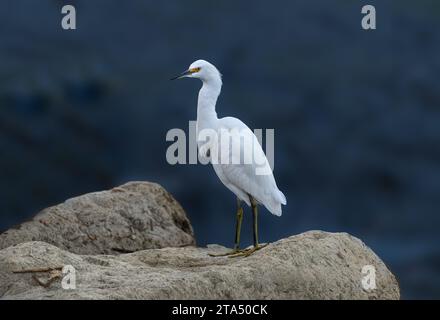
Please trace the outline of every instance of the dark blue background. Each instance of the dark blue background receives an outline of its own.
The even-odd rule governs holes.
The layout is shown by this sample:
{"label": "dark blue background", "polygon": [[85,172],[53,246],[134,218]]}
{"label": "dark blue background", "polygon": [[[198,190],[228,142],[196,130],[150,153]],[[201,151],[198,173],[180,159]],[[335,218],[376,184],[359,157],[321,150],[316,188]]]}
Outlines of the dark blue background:
{"label": "dark blue background", "polygon": [[[201,165],[171,166],[166,163],[166,132],[172,128],[187,129],[188,121],[196,119],[196,98],[200,84],[197,80],[168,81],[170,77],[184,70],[193,61],[200,58],[213,62],[223,73],[224,85],[217,109],[219,116],[230,115],[239,117],[252,128],[275,128],[275,178],[289,200],[281,219],[262,211],[260,229],[261,241],[270,241],[312,229],[348,232],[360,238],[375,250],[398,277],[404,298],[440,298],[440,89],[440,3],[434,0],[356,1],[330,0],[276,1],[131,1],[89,0],[61,1],[3,0],[0,4],[0,229],[4,230],[27,219],[41,209],[82,193],[104,189],[132,180],[147,180],[159,182],[178,199],[191,218],[199,244],[216,243],[232,245],[235,214],[235,197],[220,183],[210,167]],[[78,18],[76,31],[63,31],[60,26],[62,4],[76,4]],[[368,32],[361,29],[361,6],[367,4],[376,4],[378,29]],[[246,214],[242,242],[251,244],[250,214]]]}

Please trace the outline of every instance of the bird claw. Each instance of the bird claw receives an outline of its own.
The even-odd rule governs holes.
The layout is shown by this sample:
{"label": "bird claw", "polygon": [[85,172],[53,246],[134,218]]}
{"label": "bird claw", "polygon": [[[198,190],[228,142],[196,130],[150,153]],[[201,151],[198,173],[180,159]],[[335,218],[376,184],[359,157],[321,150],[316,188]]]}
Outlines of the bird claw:
{"label": "bird claw", "polygon": [[247,249],[242,250],[238,249],[234,249],[225,253],[208,253],[208,255],[212,257],[216,257],[229,256],[234,255],[241,252],[246,250]]}
{"label": "bird claw", "polygon": [[258,245],[251,248],[241,249],[233,249],[230,251],[223,253],[208,253],[209,256],[214,257],[220,257],[227,256],[230,258],[242,256],[246,257],[259,250],[267,246],[269,244],[267,243],[263,244],[258,244]]}
{"label": "bird claw", "polygon": [[242,250],[239,250],[241,251],[234,254],[230,255],[229,254],[229,258],[240,257],[240,256],[247,257],[254,253],[255,252],[267,246],[269,244],[265,243],[267,244],[258,245],[251,248],[246,249]]}

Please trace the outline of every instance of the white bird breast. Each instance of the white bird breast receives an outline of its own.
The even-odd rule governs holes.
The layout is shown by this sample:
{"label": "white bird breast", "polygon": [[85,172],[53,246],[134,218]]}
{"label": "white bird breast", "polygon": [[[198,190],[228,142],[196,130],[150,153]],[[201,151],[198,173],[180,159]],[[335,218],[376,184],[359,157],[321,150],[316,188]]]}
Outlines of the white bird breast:
{"label": "white bird breast", "polygon": [[256,136],[247,128],[228,128],[222,127],[217,130],[206,128],[198,132],[198,144],[200,157],[208,158],[212,164],[231,165],[249,165],[256,170],[256,174],[269,174],[272,172],[267,172],[268,162]]}

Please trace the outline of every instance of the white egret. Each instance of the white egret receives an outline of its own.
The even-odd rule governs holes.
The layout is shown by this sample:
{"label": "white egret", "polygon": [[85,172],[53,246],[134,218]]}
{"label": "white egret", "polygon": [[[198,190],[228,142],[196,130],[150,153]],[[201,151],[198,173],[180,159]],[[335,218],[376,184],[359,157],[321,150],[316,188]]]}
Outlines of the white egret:
{"label": "white egret", "polygon": [[[286,205],[286,197],[278,188],[267,159],[255,135],[241,120],[231,117],[217,118],[216,103],[221,91],[222,83],[221,75],[215,66],[205,60],[197,60],[190,65],[189,69],[171,80],[187,77],[200,79],[203,84],[198,96],[197,117],[198,154],[209,159],[217,175],[223,184],[237,196],[237,207],[235,245],[233,251],[223,254],[211,255],[214,256],[247,256],[265,246],[259,243],[258,234],[258,204],[262,204],[274,215],[281,216],[282,212],[281,204]],[[243,216],[242,201],[252,208],[253,216],[253,248],[243,250],[239,248],[241,224]],[[208,129],[218,134],[217,138],[205,142],[200,140],[201,132]],[[233,145],[238,143],[238,150],[231,147],[229,141],[226,145],[220,141],[225,132],[229,133]],[[246,155],[250,152],[252,156],[252,161],[245,162]],[[256,159],[260,159],[257,164]]]}

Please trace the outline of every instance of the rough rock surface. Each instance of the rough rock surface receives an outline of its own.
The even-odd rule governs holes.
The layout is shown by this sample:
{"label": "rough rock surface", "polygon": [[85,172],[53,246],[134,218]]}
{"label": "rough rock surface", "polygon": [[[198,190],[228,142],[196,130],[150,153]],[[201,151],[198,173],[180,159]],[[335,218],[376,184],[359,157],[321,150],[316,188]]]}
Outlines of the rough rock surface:
{"label": "rough rock surface", "polygon": [[[6,299],[204,299],[399,299],[399,289],[396,279],[379,258],[361,241],[345,233],[328,233],[320,231],[312,231],[277,241],[248,257],[233,258],[208,256],[207,252],[220,252],[227,249],[216,245],[205,248],[190,247],[153,249],[118,255],[77,255],[43,242],[29,242],[6,248],[0,251],[0,297]],[[66,290],[61,288],[61,279],[58,278],[46,287],[44,285],[50,276],[49,272],[31,273],[13,273],[17,271],[44,268],[57,268],[66,265],[73,265],[76,270],[76,289]],[[362,286],[362,269],[364,265],[373,265],[376,270],[376,290],[365,290]],[[130,186],[123,192],[129,192]]]}
{"label": "rough rock surface", "polygon": [[145,249],[194,245],[195,241],[192,227],[184,211],[178,202],[165,190],[157,184],[146,182],[132,182],[110,190],[86,194],[69,200],[59,205],[44,210],[31,220],[5,232],[0,235],[0,249],[13,245],[29,241],[43,241],[77,254],[113,254],[136,251]]}

